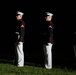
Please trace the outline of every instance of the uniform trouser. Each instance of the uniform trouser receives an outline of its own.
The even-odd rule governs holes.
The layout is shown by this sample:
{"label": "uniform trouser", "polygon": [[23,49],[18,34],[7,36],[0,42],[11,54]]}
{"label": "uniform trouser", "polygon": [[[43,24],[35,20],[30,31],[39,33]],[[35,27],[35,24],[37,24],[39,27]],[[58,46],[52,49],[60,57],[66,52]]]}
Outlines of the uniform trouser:
{"label": "uniform trouser", "polygon": [[44,50],[45,60],[45,68],[50,69],[52,68],[52,44],[50,43],[47,44],[49,45],[45,45],[43,46]]}
{"label": "uniform trouser", "polygon": [[24,66],[24,57],[23,46],[23,42],[19,42],[16,46],[16,56],[17,66],[19,67]]}

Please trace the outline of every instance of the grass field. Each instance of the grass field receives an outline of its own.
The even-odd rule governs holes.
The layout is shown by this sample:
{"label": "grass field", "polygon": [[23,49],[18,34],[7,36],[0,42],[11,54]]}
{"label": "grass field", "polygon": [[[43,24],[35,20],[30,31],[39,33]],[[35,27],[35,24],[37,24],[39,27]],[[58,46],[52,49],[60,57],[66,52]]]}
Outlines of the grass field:
{"label": "grass field", "polygon": [[23,67],[18,67],[12,64],[8,63],[0,63],[0,75],[76,75],[76,70],[65,68],[58,68],[60,67],[56,68],[55,67],[50,70],[46,69],[42,67],[32,66],[26,65]]}

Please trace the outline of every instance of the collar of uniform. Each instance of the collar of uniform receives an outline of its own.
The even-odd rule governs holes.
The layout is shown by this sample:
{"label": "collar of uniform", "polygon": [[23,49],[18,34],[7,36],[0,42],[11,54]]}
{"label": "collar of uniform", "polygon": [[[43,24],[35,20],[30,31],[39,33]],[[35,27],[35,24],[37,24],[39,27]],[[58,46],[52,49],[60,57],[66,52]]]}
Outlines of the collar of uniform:
{"label": "collar of uniform", "polygon": [[48,21],[46,22],[50,22],[52,21]]}

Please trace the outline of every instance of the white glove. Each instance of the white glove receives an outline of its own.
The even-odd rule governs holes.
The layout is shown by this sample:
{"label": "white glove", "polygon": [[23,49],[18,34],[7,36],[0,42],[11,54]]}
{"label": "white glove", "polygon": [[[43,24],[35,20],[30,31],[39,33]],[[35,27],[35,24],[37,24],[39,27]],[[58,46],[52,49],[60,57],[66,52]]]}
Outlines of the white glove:
{"label": "white glove", "polygon": [[15,34],[19,34],[19,32],[15,32]]}

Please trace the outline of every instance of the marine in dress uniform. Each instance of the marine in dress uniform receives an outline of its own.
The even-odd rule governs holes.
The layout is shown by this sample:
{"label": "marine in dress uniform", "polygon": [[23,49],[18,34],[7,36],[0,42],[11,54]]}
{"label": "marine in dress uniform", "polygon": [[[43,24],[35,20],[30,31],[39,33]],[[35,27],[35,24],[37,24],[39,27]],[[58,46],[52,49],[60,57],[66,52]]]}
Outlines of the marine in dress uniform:
{"label": "marine in dress uniform", "polygon": [[16,46],[15,44],[16,48],[16,64],[19,68],[20,67],[24,66],[24,57],[23,46],[24,40],[25,28],[25,24],[23,20],[22,19],[22,18],[24,14],[25,13],[23,13],[19,11],[17,11],[16,20],[17,20],[16,24],[17,22],[16,27],[15,33],[17,38],[16,41]]}
{"label": "marine in dress uniform", "polygon": [[53,24],[51,20],[53,15],[52,13],[46,12],[45,20],[44,33],[43,31],[45,39],[44,41],[45,41],[43,46],[45,58],[45,68],[50,69],[52,68],[52,53],[53,39],[53,28],[54,28]]}

